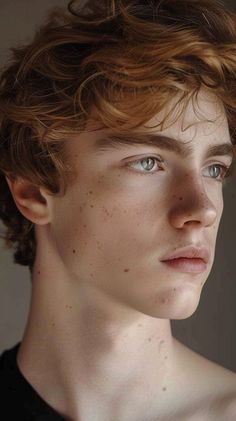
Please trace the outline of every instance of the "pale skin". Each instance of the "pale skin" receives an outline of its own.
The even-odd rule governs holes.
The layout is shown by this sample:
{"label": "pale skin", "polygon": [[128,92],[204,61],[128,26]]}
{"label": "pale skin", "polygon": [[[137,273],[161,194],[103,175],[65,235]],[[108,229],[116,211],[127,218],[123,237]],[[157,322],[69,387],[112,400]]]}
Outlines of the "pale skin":
{"label": "pale skin", "polygon": [[[79,421],[180,421],[231,420],[236,413],[235,395],[236,389],[236,374],[198,355],[172,337],[170,319],[184,319],[191,316],[197,308],[203,288],[213,265],[217,234],[223,209],[222,183],[219,176],[212,175],[212,165],[230,166],[231,156],[212,156],[206,159],[206,151],[211,146],[223,143],[231,143],[227,121],[221,103],[203,91],[199,98],[199,107],[202,112],[201,118],[195,113],[191,102],[182,116],[169,127],[164,128],[161,134],[192,146],[192,155],[186,159],[171,151],[148,145],[123,145],[117,149],[97,151],[95,147],[96,140],[105,136],[110,130],[92,131],[68,140],[68,152],[78,176],[69,186],[65,196],[55,197],[41,188],[32,187],[28,181],[8,182],[17,206],[24,216],[36,224],[37,252],[32,278],[32,299],[29,317],[17,359],[20,370],[45,401],[68,420]],[[209,246],[211,257],[206,269],[198,273],[186,273],[168,267],[159,260],[166,253],[190,244]],[[165,163],[151,162],[153,168],[146,170],[139,160],[145,157],[162,158]],[[149,123],[152,127],[162,116],[157,114]]]}

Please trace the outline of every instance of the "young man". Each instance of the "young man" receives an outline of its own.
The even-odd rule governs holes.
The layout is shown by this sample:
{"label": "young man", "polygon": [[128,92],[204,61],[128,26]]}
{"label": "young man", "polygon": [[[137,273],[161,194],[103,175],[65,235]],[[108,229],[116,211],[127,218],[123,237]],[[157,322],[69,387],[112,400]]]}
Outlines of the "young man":
{"label": "young man", "polygon": [[197,308],[202,290],[213,265],[217,233],[223,209],[223,185],[232,168],[234,157],[236,106],[235,74],[236,70],[236,17],[215,0],[113,1],[107,5],[94,2],[79,11],[73,1],[69,6],[71,15],[56,11],[36,35],[31,45],[14,50],[14,61],[2,74],[0,98],[1,127],[0,154],[1,217],[6,226],[6,243],[15,246],[15,262],[30,266],[32,281],[32,299],[27,325],[21,343],[1,356],[1,381],[3,404],[8,399],[8,419],[36,420],[111,421],[231,421],[236,419],[236,374],[204,358],[183,345],[172,336],[170,320],[190,317]]}

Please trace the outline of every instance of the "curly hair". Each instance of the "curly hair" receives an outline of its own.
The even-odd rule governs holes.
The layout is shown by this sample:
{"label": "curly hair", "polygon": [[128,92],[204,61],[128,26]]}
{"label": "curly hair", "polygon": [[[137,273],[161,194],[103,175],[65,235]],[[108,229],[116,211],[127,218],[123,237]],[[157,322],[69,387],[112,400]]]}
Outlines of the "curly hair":
{"label": "curly hair", "polygon": [[6,176],[14,180],[18,177],[29,180],[33,185],[41,186],[53,195],[64,194],[73,171],[69,164],[65,150],[66,141],[70,136],[83,132],[90,118],[120,133],[149,131],[145,124],[173,98],[181,94],[180,104],[195,98],[201,88],[205,88],[222,100],[228,121],[232,142],[236,144],[236,16],[218,0],[91,0],[82,5],[74,0],[69,2],[67,9],[55,8],[50,11],[41,27],[37,30],[31,43],[12,49],[10,63],[2,70],[0,81],[0,217],[6,228],[3,237],[7,246],[15,249],[14,256],[15,263],[28,266],[32,270],[36,254],[36,241],[33,223],[25,218],[17,209],[6,180]]}

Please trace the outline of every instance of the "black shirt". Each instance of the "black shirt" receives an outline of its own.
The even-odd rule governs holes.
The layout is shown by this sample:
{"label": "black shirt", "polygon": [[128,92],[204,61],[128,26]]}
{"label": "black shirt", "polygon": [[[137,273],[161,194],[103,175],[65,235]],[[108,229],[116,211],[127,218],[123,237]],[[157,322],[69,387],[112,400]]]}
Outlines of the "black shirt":
{"label": "black shirt", "polygon": [[17,420],[22,421],[64,421],[66,420],[53,409],[41,398],[22,374],[18,368],[16,359],[17,353],[20,343],[19,343],[10,349],[5,351],[0,357],[0,402],[1,414],[4,414],[4,421],[13,421]]}

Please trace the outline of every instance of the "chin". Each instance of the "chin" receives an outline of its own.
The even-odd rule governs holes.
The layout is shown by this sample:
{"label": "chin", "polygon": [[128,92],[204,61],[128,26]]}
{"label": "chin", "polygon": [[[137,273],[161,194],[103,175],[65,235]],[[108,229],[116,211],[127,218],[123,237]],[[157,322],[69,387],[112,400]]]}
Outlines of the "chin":
{"label": "chin", "polygon": [[192,290],[178,291],[176,288],[175,294],[166,291],[165,293],[159,293],[152,302],[149,308],[143,306],[139,310],[145,314],[155,318],[174,320],[182,320],[191,317],[197,309],[200,299],[200,292],[196,290]]}

